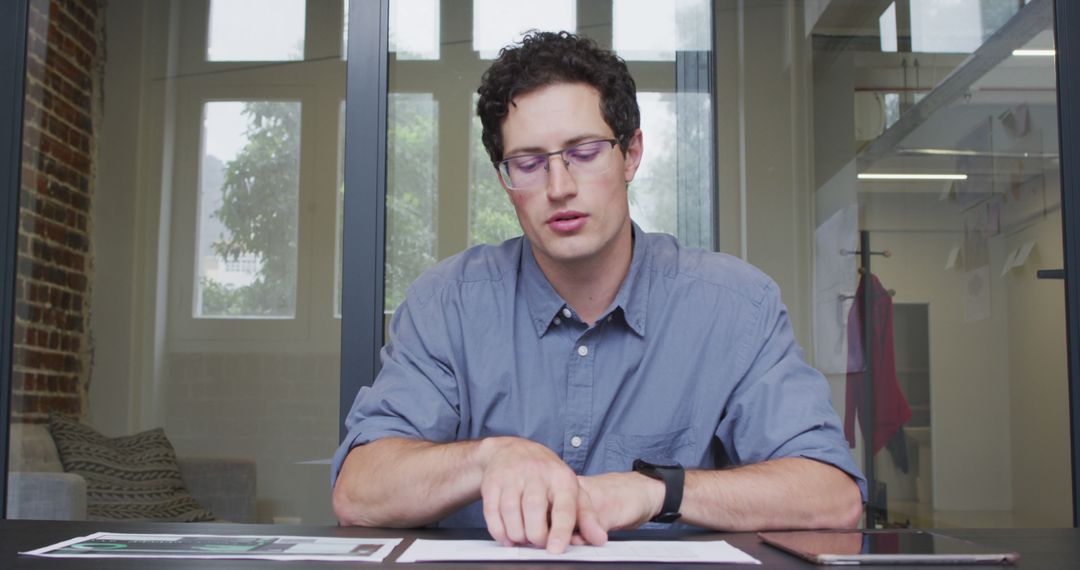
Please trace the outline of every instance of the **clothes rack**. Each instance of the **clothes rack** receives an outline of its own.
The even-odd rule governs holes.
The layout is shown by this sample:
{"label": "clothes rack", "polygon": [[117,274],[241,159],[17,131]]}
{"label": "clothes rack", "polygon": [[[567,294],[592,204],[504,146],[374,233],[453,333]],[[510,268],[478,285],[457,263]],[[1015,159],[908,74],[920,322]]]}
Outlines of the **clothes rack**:
{"label": "clothes rack", "polygon": [[[873,319],[876,293],[872,287],[866,287],[863,294],[862,321],[863,380],[862,405],[859,410],[864,456],[863,469],[867,482],[868,497],[865,512],[866,528],[881,528],[886,526],[888,519],[886,483],[876,479],[873,441],[874,419],[874,395],[873,360]],[[870,244],[870,232],[862,229],[859,233],[859,249],[855,251],[842,251],[841,253],[859,256],[860,273],[869,279],[872,269],[872,257],[878,255],[887,258],[891,257],[890,250],[872,251]],[[889,290],[890,297],[896,292]]]}

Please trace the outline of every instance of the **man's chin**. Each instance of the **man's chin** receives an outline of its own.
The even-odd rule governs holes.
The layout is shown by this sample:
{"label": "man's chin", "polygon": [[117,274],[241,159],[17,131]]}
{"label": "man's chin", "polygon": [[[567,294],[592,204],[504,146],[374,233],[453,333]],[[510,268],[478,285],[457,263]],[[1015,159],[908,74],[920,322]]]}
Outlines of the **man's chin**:
{"label": "man's chin", "polygon": [[549,256],[552,261],[559,264],[567,266],[579,266],[591,263],[595,261],[598,253],[593,249],[589,248],[563,248],[565,249],[552,251],[552,255]]}
{"label": "man's chin", "polygon": [[597,253],[596,248],[585,242],[585,240],[576,240],[572,238],[560,238],[543,244],[542,254],[554,263],[568,265],[577,265],[588,262],[594,259]]}

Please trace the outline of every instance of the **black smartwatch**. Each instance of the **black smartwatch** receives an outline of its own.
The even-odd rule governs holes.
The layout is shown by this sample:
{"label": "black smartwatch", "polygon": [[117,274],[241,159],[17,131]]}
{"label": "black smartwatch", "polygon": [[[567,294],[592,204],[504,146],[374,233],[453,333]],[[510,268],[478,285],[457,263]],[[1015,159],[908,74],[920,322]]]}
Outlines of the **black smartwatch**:
{"label": "black smartwatch", "polygon": [[632,468],[636,472],[661,481],[665,484],[665,496],[660,513],[651,519],[650,522],[671,523],[681,518],[680,508],[684,489],[685,470],[680,464],[664,465],[653,464],[639,458],[634,460]]}

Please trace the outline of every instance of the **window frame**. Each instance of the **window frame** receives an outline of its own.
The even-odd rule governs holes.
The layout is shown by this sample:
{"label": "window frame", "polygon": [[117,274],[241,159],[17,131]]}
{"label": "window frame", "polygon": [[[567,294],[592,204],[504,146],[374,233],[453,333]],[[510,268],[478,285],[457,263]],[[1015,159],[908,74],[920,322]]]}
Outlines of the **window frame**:
{"label": "window frame", "polygon": [[[184,3],[181,13],[177,64],[174,132],[164,134],[173,140],[174,163],[168,219],[170,239],[167,283],[167,349],[170,353],[263,352],[325,352],[337,349],[341,320],[335,313],[336,257],[315,254],[343,246],[334,244],[337,209],[339,111],[344,94],[348,62],[340,57],[340,36],[344,4],[307,0],[304,61],[209,61],[206,56],[209,33],[209,0]],[[203,105],[210,101],[296,100],[301,106],[299,184],[297,230],[297,272],[294,313],[292,317],[195,317],[197,261]],[[318,32],[328,26],[337,30],[336,36]],[[278,71],[288,67],[288,75]]]}
{"label": "window frame", "polygon": [[1062,226],[1064,246],[1064,283],[1066,303],[1066,338],[1070,403],[1071,445],[1072,449],[1073,527],[1080,527],[1080,197],[1080,171],[1068,166],[1080,164],[1080,96],[1080,38],[1080,8],[1074,3],[1071,11],[1066,1],[1056,1],[1054,5],[1054,24],[1056,48],[1060,167],[1061,173]]}
{"label": "window frame", "polygon": [[3,476],[0,482],[0,520],[7,519],[8,446],[11,404],[14,309],[19,203],[19,182],[21,174],[21,158],[26,49],[28,26],[29,0],[13,0],[0,3],[0,77],[7,77],[6,88],[0,88],[0,177],[6,189],[0,202],[0,307],[0,465],[3,469]]}
{"label": "window frame", "polygon": [[379,353],[383,344],[384,328],[385,219],[388,68],[389,0],[349,0],[346,107],[345,156],[345,188],[342,228],[342,277],[339,415],[339,439],[346,436],[344,421],[360,388],[371,385],[379,369]]}

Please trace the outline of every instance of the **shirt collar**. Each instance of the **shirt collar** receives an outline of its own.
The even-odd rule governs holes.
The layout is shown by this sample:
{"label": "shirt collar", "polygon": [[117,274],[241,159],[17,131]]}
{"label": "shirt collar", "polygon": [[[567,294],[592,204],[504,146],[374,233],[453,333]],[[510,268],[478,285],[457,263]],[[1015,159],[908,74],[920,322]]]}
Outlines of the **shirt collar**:
{"label": "shirt collar", "polygon": [[[636,223],[632,222],[633,238],[633,250],[630,268],[611,305],[602,318],[620,311],[627,325],[639,336],[644,336],[651,272],[646,269],[648,250],[645,234]],[[520,277],[530,316],[538,336],[542,337],[562,310],[570,307],[554,289],[536,262],[530,243],[527,238],[523,236],[520,272]]]}
{"label": "shirt collar", "polygon": [[617,293],[608,314],[617,308],[621,309],[624,318],[627,324],[637,335],[644,337],[646,330],[646,319],[650,284],[651,286],[651,271],[649,271],[647,259],[649,255],[647,239],[646,235],[637,224],[633,222],[633,251],[631,265],[626,276]]}

